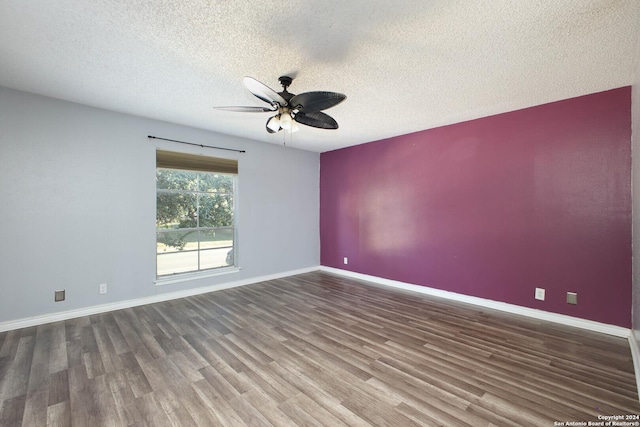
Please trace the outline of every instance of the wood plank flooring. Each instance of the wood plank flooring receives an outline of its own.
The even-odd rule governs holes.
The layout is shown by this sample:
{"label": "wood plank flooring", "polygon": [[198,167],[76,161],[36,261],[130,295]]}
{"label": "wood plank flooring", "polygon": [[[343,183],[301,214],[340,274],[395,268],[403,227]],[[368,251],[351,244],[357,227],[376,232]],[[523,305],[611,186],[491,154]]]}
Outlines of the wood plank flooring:
{"label": "wood plank flooring", "polygon": [[598,416],[640,414],[640,410],[628,340],[405,292],[364,285],[357,281],[317,272],[182,299],[0,333],[0,426],[342,426],[553,426],[555,422],[598,421]]}

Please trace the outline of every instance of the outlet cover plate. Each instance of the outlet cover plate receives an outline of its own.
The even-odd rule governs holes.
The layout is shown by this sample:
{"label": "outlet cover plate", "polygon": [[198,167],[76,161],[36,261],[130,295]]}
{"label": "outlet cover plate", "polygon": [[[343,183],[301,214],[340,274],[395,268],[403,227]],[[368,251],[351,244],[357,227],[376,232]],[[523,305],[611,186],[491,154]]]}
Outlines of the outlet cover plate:
{"label": "outlet cover plate", "polygon": [[568,304],[577,305],[577,293],[573,292],[567,292],[567,302]]}
{"label": "outlet cover plate", "polygon": [[107,284],[105,283],[103,283],[99,285],[99,293],[102,294],[106,294],[107,292]]}
{"label": "outlet cover plate", "polygon": [[65,290],[56,290],[54,294],[54,301],[56,302],[60,302],[65,300]]}
{"label": "outlet cover plate", "polygon": [[545,299],[545,289],[543,288],[535,288],[535,299],[544,301]]}

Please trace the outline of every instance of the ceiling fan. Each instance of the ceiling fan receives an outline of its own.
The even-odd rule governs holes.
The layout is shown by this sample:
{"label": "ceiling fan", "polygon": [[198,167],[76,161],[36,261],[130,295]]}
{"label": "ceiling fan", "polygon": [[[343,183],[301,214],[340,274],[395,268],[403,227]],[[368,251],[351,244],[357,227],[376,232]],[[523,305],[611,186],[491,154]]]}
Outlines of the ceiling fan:
{"label": "ceiling fan", "polygon": [[288,76],[280,76],[279,81],[284,89],[279,93],[260,82],[250,77],[244,77],[243,82],[246,88],[255,96],[270,105],[270,107],[238,106],[214,107],[219,110],[242,112],[273,112],[277,113],[266,121],[266,129],[270,134],[283,130],[298,131],[296,123],[323,129],[338,129],[338,124],[332,117],[320,111],[333,107],[343,101],[347,96],[336,92],[320,91],[307,92],[296,95],[288,92],[287,88],[291,85],[293,78]]}

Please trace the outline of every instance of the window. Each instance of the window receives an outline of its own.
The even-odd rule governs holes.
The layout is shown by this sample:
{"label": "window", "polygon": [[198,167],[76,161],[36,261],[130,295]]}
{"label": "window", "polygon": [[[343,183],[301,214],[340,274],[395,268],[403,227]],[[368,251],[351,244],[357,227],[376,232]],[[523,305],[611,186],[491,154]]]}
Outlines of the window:
{"label": "window", "polygon": [[228,160],[161,151],[157,151],[156,183],[157,201],[156,209],[157,277],[222,268],[235,265],[234,255],[235,233],[235,191],[237,171],[237,161],[234,167],[223,167],[222,163]]}

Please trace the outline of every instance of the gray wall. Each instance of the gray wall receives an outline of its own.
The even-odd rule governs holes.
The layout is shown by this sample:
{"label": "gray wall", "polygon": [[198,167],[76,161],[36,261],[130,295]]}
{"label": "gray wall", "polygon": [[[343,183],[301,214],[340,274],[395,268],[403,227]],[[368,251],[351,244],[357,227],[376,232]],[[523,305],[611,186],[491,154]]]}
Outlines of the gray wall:
{"label": "gray wall", "polygon": [[[286,272],[319,265],[319,154],[241,139],[29,94],[0,87],[0,290],[0,322],[124,301]],[[155,285],[155,147],[239,159],[239,227],[238,254],[242,270],[236,273],[159,286]],[[245,155],[147,139],[147,135],[247,150]],[[66,302],[53,303],[55,289],[66,289]],[[99,283],[108,283],[108,294],[98,294]]]}

